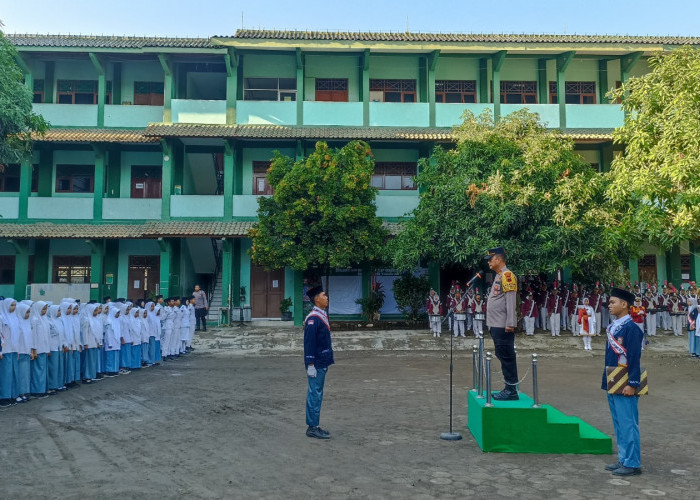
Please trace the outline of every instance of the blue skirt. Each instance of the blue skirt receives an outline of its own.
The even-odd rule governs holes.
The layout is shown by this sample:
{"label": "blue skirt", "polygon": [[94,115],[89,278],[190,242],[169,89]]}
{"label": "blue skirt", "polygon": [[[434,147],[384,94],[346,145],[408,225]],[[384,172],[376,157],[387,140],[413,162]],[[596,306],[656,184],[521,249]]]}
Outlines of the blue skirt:
{"label": "blue skirt", "polygon": [[119,370],[120,350],[112,350],[110,351],[105,351],[105,371],[108,373],[117,373]]}
{"label": "blue skirt", "polygon": [[13,393],[14,381],[17,375],[18,363],[18,356],[16,352],[3,353],[3,357],[0,361],[0,399],[10,399],[16,397]]}
{"label": "blue skirt", "polygon": [[151,364],[155,363],[156,359],[156,343],[155,336],[154,338],[153,336],[149,338],[149,342],[147,345],[147,364]]}
{"label": "blue skirt", "polygon": [[141,369],[141,346],[140,342],[130,346],[131,350],[131,369]]}
{"label": "blue skirt", "polygon": [[73,380],[76,381],[80,381],[81,379],[81,351],[73,351],[74,363],[74,376]]}
{"label": "blue skirt", "polygon": [[155,339],[155,362],[159,362],[162,361],[161,343],[160,340]]}
{"label": "blue skirt", "polygon": [[120,352],[120,368],[129,369],[131,364],[131,344],[122,344]]}
{"label": "blue skirt", "polygon": [[31,360],[31,394],[45,394],[47,391],[48,380],[47,371],[47,353],[41,353],[33,360]]}
{"label": "blue skirt", "polygon": [[62,363],[61,364],[62,353],[59,351],[51,351],[50,355],[47,359],[47,369],[48,389],[55,390],[61,388],[63,384],[60,376]]}
{"label": "blue skirt", "polygon": [[97,375],[97,370],[98,348],[90,348],[83,351],[84,355],[84,359],[83,374],[85,379],[95,379]]}
{"label": "blue skirt", "polygon": [[20,354],[18,362],[18,375],[15,379],[15,396],[29,394],[30,390],[31,373],[30,368],[30,354]]}
{"label": "blue skirt", "polygon": [[74,382],[74,362],[73,351],[68,350],[70,351],[63,353],[64,362],[63,366],[64,370],[64,377],[63,375],[64,385]]}

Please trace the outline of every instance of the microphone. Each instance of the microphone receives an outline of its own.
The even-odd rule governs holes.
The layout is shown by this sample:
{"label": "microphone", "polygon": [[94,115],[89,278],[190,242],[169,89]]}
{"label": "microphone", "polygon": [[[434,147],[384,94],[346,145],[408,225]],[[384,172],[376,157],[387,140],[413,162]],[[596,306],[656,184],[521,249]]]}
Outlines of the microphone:
{"label": "microphone", "polygon": [[481,273],[477,273],[467,282],[466,287],[468,290],[476,280],[482,278]]}

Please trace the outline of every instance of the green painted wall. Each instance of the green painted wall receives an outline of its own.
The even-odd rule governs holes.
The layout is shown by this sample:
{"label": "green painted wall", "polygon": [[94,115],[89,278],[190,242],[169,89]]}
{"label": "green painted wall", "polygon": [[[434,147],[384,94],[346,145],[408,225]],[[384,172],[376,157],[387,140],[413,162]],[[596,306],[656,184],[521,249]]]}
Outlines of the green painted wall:
{"label": "green painted wall", "polygon": [[478,80],[479,76],[479,62],[478,58],[458,58],[446,56],[439,56],[435,71],[435,76],[436,80]]}
{"label": "green painted wall", "polygon": [[[273,157],[273,152],[276,148],[242,148],[242,195],[251,195],[253,191],[253,161],[270,161]],[[295,156],[295,150],[292,148],[277,148],[282,154],[293,157]]]}
{"label": "green painted wall", "polygon": [[[145,240],[120,240],[119,244],[117,270],[117,274],[120,278],[117,285],[117,295],[120,297],[127,297],[128,283],[128,278],[129,256],[157,256],[161,253],[156,240],[143,239]],[[105,270],[108,267],[106,263]]]}
{"label": "green painted wall", "polygon": [[245,287],[246,295],[245,304],[250,305],[251,301],[250,284],[251,261],[248,252],[251,247],[251,240],[247,238],[241,240],[240,265],[240,286]]}
{"label": "green painted wall", "polygon": [[375,161],[382,162],[417,162],[419,158],[420,153],[418,149],[380,149],[371,148],[374,155]]}
{"label": "green painted wall", "polygon": [[120,196],[122,198],[131,198],[131,174],[132,166],[147,166],[162,167],[162,153],[158,152],[146,152],[124,151],[121,154]]}
{"label": "green painted wall", "polygon": [[154,56],[154,60],[148,61],[130,61],[122,63],[121,86],[121,102],[116,102],[113,104],[120,104],[123,102],[128,102],[133,103],[134,99],[134,82],[164,82],[164,74],[161,66]]}
{"label": "green painted wall", "polygon": [[84,194],[82,193],[56,193],[56,165],[95,165],[95,155],[93,151],[82,151],[56,150],[53,154],[53,158],[51,180],[51,196],[62,197],[73,197],[77,198],[84,197],[94,197],[91,193]]}
{"label": "green painted wall", "polygon": [[370,79],[412,79],[416,80],[417,97],[423,92],[424,83],[420,78],[419,63],[420,57],[412,55],[390,56],[384,56],[370,55],[370,66],[369,75]]}
{"label": "green painted wall", "polygon": [[315,101],[315,78],[346,78],[348,81],[348,98],[349,102],[356,102],[360,100],[359,96],[360,92],[359,88],[360,84],[358,69],[360,62],[360,56],[344,55],[305,55],[305,92],[304,101]]}
{"label": "green painted wall", "polygon": [[290,53],[289,55],[263,54],[244,54],[243,57],[244,62],[243,67],[243,77],[273,77],[296,78],[296,55]]}

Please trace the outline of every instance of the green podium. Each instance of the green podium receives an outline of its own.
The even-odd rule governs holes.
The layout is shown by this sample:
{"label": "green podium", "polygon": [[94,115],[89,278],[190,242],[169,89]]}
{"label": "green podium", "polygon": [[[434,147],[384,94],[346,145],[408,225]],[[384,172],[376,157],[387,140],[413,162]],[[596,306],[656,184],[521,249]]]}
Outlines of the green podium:
{"label": "green podium", "polygon": [[566,415],[550,405],[542,405],[533,409],[533,399],[521,392],[519,401],[498,402],[492,399],[492,406],[486,406],[486,397],[478,398],[476,392],[468,391],[468,427],[483,452],[558,454],[612,454],[612,439],[580,418]]}

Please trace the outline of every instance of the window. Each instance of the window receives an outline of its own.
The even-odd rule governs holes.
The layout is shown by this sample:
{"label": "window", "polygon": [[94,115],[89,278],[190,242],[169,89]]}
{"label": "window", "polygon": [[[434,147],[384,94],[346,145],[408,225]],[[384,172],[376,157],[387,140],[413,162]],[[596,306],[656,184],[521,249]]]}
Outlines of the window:
{"label": "window", "polygon": [[[58,80],[57,85],[57,103],[62,104],[98,104],[98,80]],[[106,93],[105,104],[111,104],[111,91],[112,81],[106,81]]]}
{"label": "window", "polygon": [[[565,90],[566,94],[565,101],[566,104],[596,104],[596,86],[595,82],[565,82]],[[554,104],[558,104],[557,91],[557,83],[554,81],[549,82],[550,103]]]}
{"label": "window", "polygon": [[296,78],[244,78],[244,100],[271,101],[296,101]]}
{"label": "window", "polygon": [[348,102],[348,79],[335,79],[317,78],[315,81],[315,97],[316,101]]}
{"label": "window", "polygon": [[94,165],[56,165],[56,193],[90,193],[94,192]]}
{"label": "window", "polygon": [[436,102],[441,103],[476,103],[476,80],[436,80],[435,92]]}
{"label": "window", "polygon": [[370,100],[378,102],[416,102],[416,80],[382,79],[372,79],[370,82]]}
{"label": "window", "polygon": [[34,80],[33,85],[33,103],[44,103],[44,80],[39,80]]}
{"label": "window", "polygon": [[537,85],[536,81],[502,81],[500,84],[500,102],[510,104],[537,104]]}
{"label": "window", "polygon": [[657,283],[656,255],[650,254],[644,256],[638,260],[638,267],[639,277],[640,281],[650,283]]}
{"label": "window", "polygon": [[0,256],[0,284],[5,285],[14,283],[15,256]]}
{"label": "window", "polygon": [[89,256],[53,256],[53,283],[89,283],[91,269]]}
{"label": "window", "polygon": [[134,82],[134,105],[143,105],[162,106],[164,103],[164,82]]}
{"label": "window", "polygon": [[416,163],[404,162],[376,162],[374,173],[372,177],[372,186],[381,190],[415,190],[414,178],[417,172],[417,167]]}
{"label": "window", "polygon": [[267,171],[272,163],[268,161],[253,161],[253,195],[273,195],[273,189],[270,185],[267,179]]}
{"label": "window", "polygon": [[[16,164],[9,164],[4,166],[4,171],[0,175],[0,192],[20,192],[20,186],[21,166]],[[36,193],[38,190],[38,166],[33,164],[32,168],[31,191]]]}

